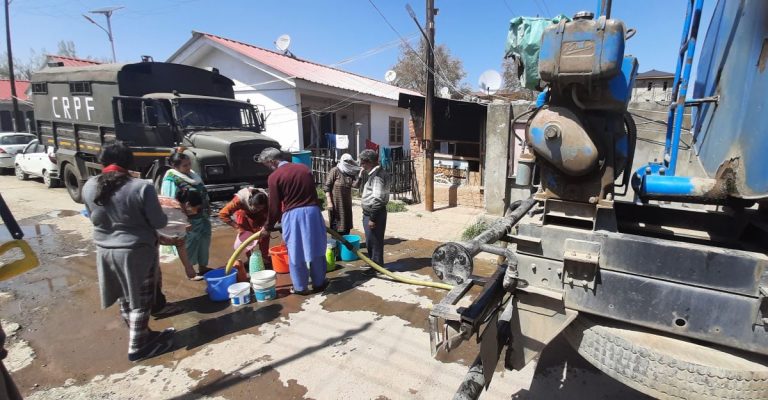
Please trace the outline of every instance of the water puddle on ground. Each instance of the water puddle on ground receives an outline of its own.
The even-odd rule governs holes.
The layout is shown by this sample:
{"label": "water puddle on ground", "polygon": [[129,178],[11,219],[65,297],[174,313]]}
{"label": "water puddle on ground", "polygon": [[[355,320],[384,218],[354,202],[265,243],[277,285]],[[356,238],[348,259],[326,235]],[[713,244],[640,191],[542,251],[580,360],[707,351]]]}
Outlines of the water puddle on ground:
{"label": "water puddle on ground", "polygon": [[56,210],[45,214],[52,218],[57,218],[74,216],[82,214],[78,211],[72,210]]}

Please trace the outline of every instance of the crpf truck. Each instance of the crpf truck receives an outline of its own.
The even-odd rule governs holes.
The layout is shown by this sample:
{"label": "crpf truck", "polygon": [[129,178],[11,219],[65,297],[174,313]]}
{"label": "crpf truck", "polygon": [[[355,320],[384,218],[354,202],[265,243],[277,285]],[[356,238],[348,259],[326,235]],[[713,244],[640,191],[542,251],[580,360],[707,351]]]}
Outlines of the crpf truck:
{"label": "crpf truck", "polygon": [[[633,168],[637,130],[627,107],[639,62],[625,51],[625,42],[632,34],[620,20],[610,18],[610,0],[600,0],[597,13],[583,12],[549,25],[533,43],[539,43],[538,75],[546,89],[528,120],[516,177],[518,187],[530,188],[530,198],[512,203],[506,215],[471,241],[441,244],[431,256],[435,275],[455,287],[429,314],[432,352],[449,351],[476,335],[481,352],[459,388],[456,399],[476,398],[490,382],[500,359],[508,369],[520,369],[536,357],[560,333],[585,359],[611,377],[646,394],[663,399],[768,399],[768,152],[768,115],[765,111],[765,94],[768,90],[768,2],[762,0],[718,1],[702,46],[697,40],[703,0],[689,0],[668,114],[664,154],[658,161],[642,160]],[[695,176],[682,175],[678,162],[684,109],[693,109],[691,136],[702,173]],[[482,251],[500,256],[500,265],[491,277],[473,275],[473,258]],[[688,92],[696,44],[702,48],[692,97]],[[467,307],[460,302],[474,284],[483,288]],[[631,188],[635,201],[617,200]]]}
{"label": "crpf truck", "polygon": [[193,169],[201,175],[211,195],[228,195],[246,185],[265,184],[269,171],[257,161],[258,154],[266,147],[280,147],[277,142],[261,133],[264,129],[263,115],[250,103],[234,99],[233,81],[217,72],[173,63],[140,62],[131,64],[110,64],[82,67],[50,67],[35,73],[32,78],[32,93],[34,102],[36,130],[41,142],[55,147],[61,178],[73,200],[81,203],[81,187],[88,177],[98,174],[102,168],[97,159],[102,144],[119,139],[132,147],[135,160],[135,168],[142,178],[158,183],[168,169],[167,158],[175,147],[183,146],[192,160]]}

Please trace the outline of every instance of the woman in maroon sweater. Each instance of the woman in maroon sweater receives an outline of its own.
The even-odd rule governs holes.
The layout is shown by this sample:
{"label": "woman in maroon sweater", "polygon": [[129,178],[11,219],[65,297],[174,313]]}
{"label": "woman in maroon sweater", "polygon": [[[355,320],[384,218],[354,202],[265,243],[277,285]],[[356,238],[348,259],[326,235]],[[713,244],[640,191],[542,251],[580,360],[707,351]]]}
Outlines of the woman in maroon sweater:
{"label": "woman in maroon sweater", "polygon": [[274,148],[267,148],[259,155],[259,161],[274,171],[268,178],[269,202],[269,213],[267,229],[272,231],[277,222],[281,221],[283,238],[288,250],[290,273],[293,285],[292,293],[305,295],[310,293],[308,286],[308,272],[305,263],[310,262],[310,272],[315,292],[324,290],[326,286],[326,262],[325,258],[326,242],[325,223],[322,216],[311,170],[303,164],[281,161],[281,152]]}

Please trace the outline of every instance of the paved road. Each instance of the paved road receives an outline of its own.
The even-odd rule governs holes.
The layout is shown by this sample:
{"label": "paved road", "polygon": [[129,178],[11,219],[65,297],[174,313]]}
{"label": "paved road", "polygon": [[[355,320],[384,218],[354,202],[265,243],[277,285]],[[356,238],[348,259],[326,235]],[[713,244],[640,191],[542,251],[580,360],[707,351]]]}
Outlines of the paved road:
{"label": "paved road", "polygon": [[[430,356],[426,320],[429,307],[445,293],[438,290],[412,287],[362,274],[359,262],[345,264],[330,274],[331,284],[326,293],[304,297],[288,295],[289,277],[278,277],[279,300],[236,308],[208,301],[203,283],[187,281],[178,262],[163,265],[165,293],[185,310],[181,315],[149,323],[155,329],[173,326],[177,329],[176,344],[172,352],[140,363],[130,363],[125,356],[126,332],[115,307],[103,310],[98,307],[98,287],[88,220],[78,213],[83,207],[70,201],[64,189],[46,190],[39,181],[20,182],[11,176],[0,176],[0,191],[24,228],[28,241],[40,257],[41,267],[0,285],[0,314],[12,334],[9,341],[12,375],[28,399],[180,399],[203,398],[228,399],[386,399],[450,399],[478,350],[469,342],[455,352],[434,359]],[[537,365],[531,364],[522,371],[498,373],[484,399],[639,399],[646,398],[597,371],[582,359],[562,340],[556,339]],[[423,279],[434,279],[427,263],[436,241],[388,239],[386,253],[390,268]],[[223,265],[231,251],[233,232],[227,227],[215,229],[211,265]],[[413,218],[392,218],[413,225]],[[432,229],[423,220],[421,225],[427,233]],[[0,242],[9,239],[0,229]],[[397,232],[397,222],[388,228]]]}

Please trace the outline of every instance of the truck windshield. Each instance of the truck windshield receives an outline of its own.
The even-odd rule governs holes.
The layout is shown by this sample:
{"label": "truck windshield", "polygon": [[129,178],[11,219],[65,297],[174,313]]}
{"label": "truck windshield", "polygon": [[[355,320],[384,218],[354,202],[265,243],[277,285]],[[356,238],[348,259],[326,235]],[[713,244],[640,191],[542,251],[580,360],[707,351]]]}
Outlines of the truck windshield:
{"label": "truck windshield", "polygon": [[261,122],[255,114],[251,105],[236,102],[193,99],[179,99],[176,103],[175,110],[178,122],[183,128],[205,128],[228,129],[243,129],[252,130],[261,128]]}

